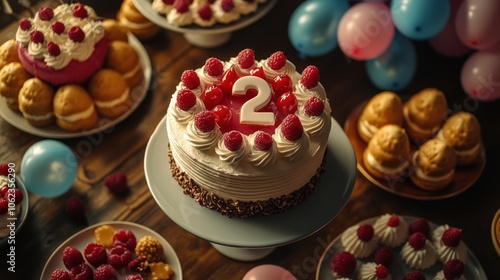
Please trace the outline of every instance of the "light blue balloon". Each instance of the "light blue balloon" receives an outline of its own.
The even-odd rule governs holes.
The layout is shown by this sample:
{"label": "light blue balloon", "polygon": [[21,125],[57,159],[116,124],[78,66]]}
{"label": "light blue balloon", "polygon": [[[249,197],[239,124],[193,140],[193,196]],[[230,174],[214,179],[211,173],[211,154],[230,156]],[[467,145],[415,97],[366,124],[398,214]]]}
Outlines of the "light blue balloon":
{"label": "light blue balloon", "polygon": [[447,22],[450,15],[450,7],[449,0],[392,0],[390,8],[394,23],[398,30],[404,35],[412,39],[419,40],[428,39],[438,34],[443,29]]}
{"label": "light blue balloon", "polygon": [[53,140],[42,140],[30,146],[24,155],[21,164],[21,178],[27,189],[32,192],[43,197],[54,197],[62,195],[70,189],[76,177],[78,164],[75,156],[71,149],[66,145],[59,141]]}
{"label": "light blue balloon", "polygon": [[324,55],[332,51],[338,46],[337,37],[337,30],[338,24],[343,14],[348,10],[349,6],[348,0],[310,0],[304,2],[296,8],[291,17],[289,22],[288,29],[289,38],[293,46],[299,53],[303,57],[308,56],[315,57]]}
{"label": "light blue balloon", "polygon": [[379,89],[384,90],[397,91],[407,86],[411,81],[416,71],[417,63],[417,57],[415,49],[412,42],[407,38],[397,32],[396,33],[393,40],[387,50],[381,55],[375,59],[369,60],[365,64],[368,75],[373,84]]}

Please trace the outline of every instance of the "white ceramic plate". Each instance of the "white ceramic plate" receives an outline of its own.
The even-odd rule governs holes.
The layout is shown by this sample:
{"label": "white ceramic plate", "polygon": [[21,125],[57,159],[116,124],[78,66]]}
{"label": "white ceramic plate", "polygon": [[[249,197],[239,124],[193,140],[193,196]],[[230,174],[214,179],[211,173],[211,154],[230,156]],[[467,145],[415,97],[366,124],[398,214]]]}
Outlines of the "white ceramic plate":
{"label": "white ceramic plate", "polygon": [[9,108],[4,100],[0,100],[0,116],[9,123],[17,128],[30,134],[42,137],[59,139],[68,138],[74,138],[89,135],[106,130],[116,125],[125,119],[137,109],[144,99],[150,84],[152,69],[148,54],[138,39],[133,35],[129,33],[129,43],[137,52],[139,56],[139,61],[144,74],[144,78],[141,84],[130,90],[133,95],[133,102],[130,109],[122,115],[117,118],[111,120],[103,118],[99,118],[97,127],[90,130],[79,132],[71,132],[65,131],[57,126],[56,124],[46,127],[35,127],[28,123],[21,113],[13,111]]}
{"label": "white ceramic plate", "polygon": [[166,116],[160,122],[149,140],[145,154],[144,164],[146,180],[154,198],[162,210],[176,223],[191,233],[210,242],[227,246],[245,248],[257,248],[274,247],[297,241],[310,235],[327,225],[343,208],[351,194],[356,176],[356,161],[353,149],[348,139],[337,122],[332,119],[332,124],[325,161],[325,170],[315,191],[301,204],[285,213],[248,219],[230,218],[212,210],[202,207],[187,195],[183,194],[182,189],[172,177],[167,155],[168,147],[168,139],[166,129]]}
{"label": "white ceramic plate", "polygon": [[[332,280],[336,279],[331,272],[330,264],[334,256],[338,253],[344,250],[340,240],[340,234],[326,248],[320,259],[316,273],[316,280]],[[464,275],[466,279],[487,279],[486,275],[481,265],[471,250],[467,248],[468,252],[468,255],[464,271]],[[399,256],[400,247],[393,249],[394,259],[390,267],[389,266],[392,279],[402,279],[404,275],[414,270],[407,267],[403,262]],[[441,270],[443,266],[438,259],[435,265],[421,272],[423,272],[427,279],[433,279],[437,272]],[[374,217],[357,223],[358,224],[374,224],[378,217]],[[417,217],[403,216],[406,222],[409,224]],[[437,225],[429,221],[431,228],[431,233],[437,226]],[[358,268],[361,263],[368,262],[365,260],[370,260],[370,256],[362,261],[358,260]]]}
{"label": "white ceramic plate", "polygon": [[[127,229],[132,231],[138,240],[144,236],[148,235],[157,239],[162,245],[164,250],[166,262],[171,266],[175,273],[171,279],[174,280],[179,280],[183,279],[182,274],[182,270],[180,262],[172,246],[160,235],[156,232],[144,226],[134,223],[122,221],[114,222],[116,221],[109,221],[96,224],[88,227],[76,233],[63,242],[60,246],[56,248],[47,261],[40,277],[40,280],[50,279],[51,273],[58,268],[65,269],[62,259],[64,249],[68,246],[72,246],[78,249],[82,252],[86,245],[90,242],[95,241],[94,234],[94,230],[101,225],[110,225],[117,229]],[[122,270],[117,272],[121,272],[118,276],[118,280],[124,280],[126,275]]]}

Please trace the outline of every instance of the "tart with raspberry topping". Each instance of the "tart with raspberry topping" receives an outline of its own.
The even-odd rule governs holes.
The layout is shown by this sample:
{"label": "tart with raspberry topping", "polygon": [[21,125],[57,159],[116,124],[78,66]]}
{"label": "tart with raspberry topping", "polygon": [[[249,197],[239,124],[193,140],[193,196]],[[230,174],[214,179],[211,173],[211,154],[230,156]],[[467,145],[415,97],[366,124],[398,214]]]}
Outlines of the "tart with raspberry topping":
{"label": "tart with raspberry topping", "polygon": [[[214,57],[208,58],[202,66],[195,70],[189,69],[184,71],[173,95],[167,113],[167,126],[172,174],[187,194],[194,198],[201,205],[225,215],[245,218],[261,215],[270,215],[288,210],[303,201],[317,185],[331,127],[330,108],[326,93],[319,83],[319,69],[310,65],[302,76],[282,51],[271,53],[266,59],[256,60],[253,49],[245,49],[227,61]],[[301,98],[296,97],[300,86]],[[298,84],[306,83],[309,88]]]}

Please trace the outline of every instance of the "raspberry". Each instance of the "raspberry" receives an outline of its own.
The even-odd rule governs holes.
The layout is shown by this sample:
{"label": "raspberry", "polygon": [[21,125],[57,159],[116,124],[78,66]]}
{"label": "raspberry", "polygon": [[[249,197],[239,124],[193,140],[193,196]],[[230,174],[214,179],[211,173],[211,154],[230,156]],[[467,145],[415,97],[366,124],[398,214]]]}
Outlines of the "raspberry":
{"label": "raspberry", "polygon": [[105,179],[105,184],[112,193],[119,194],[123,193],[128,189],[127,184],[127,178],[125,174],[120,172],[116,172],[107,176]]}
{"label": "raspberry", "polygon": [[255,61],[255,55],[253,50],[248,48],[239,52],[237,58],[239,66],[244,69],[247,69],[254,65]]}
{"label": "raspberry", "polygon": [[215,77],[219,76],[223,74],[223,66],[222,62],[219,59],[212,57],[206,60],[204,67],[204,72],[208,75],[214,77]]}
{"label": "raspberry", "polygon": [[139,274],[135,274],[133,275],[127,275],[125,279],[126,280],[144,280],[144,278]]}
{"label": "raspberry", "polygon": [[367,242],[371,240],[373,238],[374,234],[374,230],[372,225],[368,224],[362,224],[364,225],[360,225],[357,230],[357,234],[358,238],[365,242]]}
{"label": "raspberry", "polygon": [[262,131],[258,133],[254,139],[254,146],[259,150],[264,151],[268,150],[272,147],[273,143],[273,139],[271,135]]}
{"label": "raspberry", "polygon": [[394,257],[393,253],[389,247],[384,247],[381,247],[376,250],[374,255],[374,259],[373,259],[375,263],[385,265],[383,266],[389,267],[390,265],[393,261]]}
{"label": "raspberry", "polygon": [[141,273],[146,273],[150,271],[150,267],[148,261],[143,257],[138,257],[138,258],[133,260],[128,263],[128,267],[131,271]]}
{"label": "raspberry", "polygon": [[107,264],[103,264],[96,268],[96,270],[94,272],[94,280],[116,280],[117,278],[117,273],[116,271],[111,265]]}
{"label": "raspberry", "polygon": [[446,279],[459,279],[461,275],[462,276],[464,269],[464,263],[461,261],[457,259],[452,259],[445,263],[444,267],[443,268],[443,273]]}
{"label": "raspberry", "polygon": [[136,238],[133,232],[129,230],[125,229],[120,229],[115,232],[115,233],[113,237],[113,245],[115,246],[120,245],[126,247],[128,250],[133,251],[135,250],[136,244],[137,243]]}
{"label": "raspberry", "polygon": [[419,232],[423,233],[426,238],[428,238],[430,233],[430,226],[426,219],[422,218],[416,218],[409,226],[409,233],[410,235],[416,232]]}
{"label": "raspberry", "polygon": [[30,40],[34,43],[43,43],[45,39],[43,34],[42,32],[37,30],[34,30],[30,32]]}
{"label": "raspberry", "polygon": [[221,80],[221,84],[220,87],[225,95],[232,95],[232,89],[234,84],[238,78],[236,71],[233,66],[225,72]]}
{"label": "raspberry", "polygon": [[228,12],[234,9],[235,6],[233,0],[222,0],[221,3],[221,7],[223,11]]}
{"label": "raspberry", "polygon": [[196,96],[191,90],[187,89],[181,89],[178,93],[176,99],[176,103],[179,108],[184,111],[188,111],[191,108],[196,104]]}
{"label": "raspberry", "polygon": [[451,247],[455,247],[458,246],[461,240],[461,236],[462,232],[461,229],[455,228],[456,227],[451,227],[444,231],[444,232],[441,239],[443,243],[447,246]]}
{"label": "raspberry", "polygon": [[284,115],[292,114],[296,111],[298,106],[298,102],[296,97],[294,94],[290,92],[286,92],[280,96],[276,102],[277,107],[279,112]]}
{"label": "raspberry", "polygon": [[333,257],[331,264],[331,267],[336,277],[346,277],[353,273],[356,268],[356,258],[350,253],[346,251],[342,251]]}
{"label": "raspberry", "polygon": [[284,53],[280,51],[273,53],[268,59],[267,63],[271,69],[276,70],[282,69],[285,66],[287,58],[286,57]]}
{"label": "raspberry", "polygon": [[298,116],[294,115],[295,114],[290,114],[285,117],[282,122],[281,126],[281,130],[285,138],[289,141],[295,141],[301,138],[303,133],[303,128]]}
{"label": "raspberry", "polygon": [[324,110],[324,105],[323,101],[319,98],[315,96],[314,96],[310,98],[305,102],[304,107],[305,113],[309,116],[317,116],[321,115]]}
{"label": "raspberry", "polygon": [[195,89],[199,87],[200,85],[200,80],[197,74],[194,70],[186,70],[182,73],[181,78],[181,80],[188,89]]}
{"label": "raspberry", "polygon": [[61,22],[59,21],[54,22],[51,26],[51,30],[52,29],[54,33],[59,34],[59,35],[63,33],[65,29],[65,25]]}
{"label": "raspberry", "polygon": [[0,164],[0,175],[7,176],[8,176],[10,172],[9,173],[9,168],[8,164]]}
{"label": "raspberry", "polygon": [[87,18],[88,14],[87,10],[86,10],[84,5],[80,3],[76,3],[73,8],[73,16],[76,17],[80,18],[82,19]]}
{"label": "raspberry", "polygon": [[173,5],[175,9],[176,9],[178,13],[185,13],[189,11],[189,6],[190,4],[188,0],[176,0]]}
{"label": "raspberry", "polygon": [[216,122],[219,126],[220,127],[226,127],[230,125],[232,117],[232,113],[230,109],[226,106],[220,104],[215,106],[212,110],[213,114],[214,112]]}
{"label": "raspberry", "polygon": [[51,276],[50,280],[71,280],[71,277],[68,271],[59,268],[59,269],[54,270],[51,274]]}
{"label": "raspberry", "polygon": [[395,227],[399,226],[400,222],[399,217],[397,215],[393,214],[389,219],[387,223],[388,226],[391,227]]}
{"label": "raspberry", "polygon": [[68,246],[63,250],[63,254],[62,259],[64,264],[67,269],[71,269],[76,266],[84,263],[83,255],[82,254],[79,250],[74,247]]}
{"label": "raspberry", "polygon": [[204,103],[207,108],[212,108],[217,105],[221,102],[223,98],[223,94],[222,89],[215,85],[211,85],[206,88],[205,89],[201,97]]}
{"label": "raspberry", "polygon": [[7,213],[8,209],[8,200],[3,198],[0,198],[0,215],[3,215]]}
{"label": "raspberry", "polygon": [[426,279],[425,275],[421,272],[419,271],[412,271],[414,272],[410,272],[405,275],[404,276],[402,280],[426,280]]}
{"label": "raspberry", "polygon": [[60,48],[57,44],[53,42],[49,42],[47,46],[47,50],[50,55],[55,57],[59,55],[61,52]]}
{"label": "raspberry", "polygon": [[249,71],[249,73],[252,77],[253,76],[259,77],[265,80],[266,80],[265,72],[261,66],[257,66],[253,68]]}
{"label": "raspberry", "polygon": [[384,279],[388,277],[389,275],[389,271],[385,265],[379,264],[377,267],[376,265],[375,274],[379,279]]}
{"label": "raspberry", "polygon": [[416,250],[422,249],[425,245],[426,241],[426,237],[421,233],[419,232],[417,232],[413,234],[408,238],[408,241],[411,247],[412,247]]}
{"label": "raspberry", "polygon": [[81,28],[77,26],[73,26],[69,31],[68,35],[71,40],[75,42],[82,42],[85,38],[85,34]]}
{"label": "raspberry", "polygon": [[212,11],[209,5],[207,4],[206,4],[202,6],[198,11],[199,16],[204,20],[210,20],[212,17]]}
{"label": "raspberry", "polygon": [[234,130],[225,134],[224,139],[224,143],[227,148],[231,151],[236,151],[242,146],[243,142],[243,138],[240,132]]}
{"label": "raspberry", "polygon": [[70,275],[72,280],[92,280],[93,278],[93,273],[92,269],[88,264],[84,263],[78,265],[73,267],[70,271]]}
{"label": "raspberry", "polygon": [[128,264],[132,259],[132,253],[125,247],[119,245],[114,247],[109,250],[108,259],[108,263],[116,269],[119,269],[128,265]]}
{"label": "raspberry", "polygon": [[41,7],[38,12],[38,17],[43,21],[49,21],[54,17],[54,13],[52,8],[48,7]]}
{"label": "raspberry", "polygon": [[32,26],[32,25],[29,19],[22,19],[19,24],[19,26],[21,29],[21,30],[25,31],[29,30]]}
{"label": "raspberry", "polygon": [[203,132],[207,132],[212,131],[215,127],[216,123],[215,119],[215,115],[213,112],[209,111],[204,111],[197,113],[194,118],[195,126],[195,127]]}
{"label": "raspberry", "polygon": [[173,4],[175,0],[162,0],[162,2],[166,5],[172,5]]}
{"label": "raspberry", "polygon": [[305,68],[301,75],[300,81],[302,85],[309,89],[314,88],[318,84],[320,76],[319,75],[319,71],[317,67],[312,65],[310,65]]}
{"label": "raspberry", "polygon": [[84,250],[84,254],[86,259],[92,266],[97,267],[107,262],[107,254],[106,250],[104,246],[96,242],[90,242],[85,246]]}
{"label": "raspberry", "polygon": [[72,218],[76,221],[84,221],[85,219],[85,207],[83,201],[79,198],[75,196],[74,197],[70,197],[66,202],[66,208],[65,206],[66,211],[69,215]]}
{"label": "raspberry", "polygon": [[290,77],[288,75],[284,74],[280,74],[275,77],[271,83],[275,98],[276,98],[287,92],[291,92],[293,88],[292,87],[292,81]]}

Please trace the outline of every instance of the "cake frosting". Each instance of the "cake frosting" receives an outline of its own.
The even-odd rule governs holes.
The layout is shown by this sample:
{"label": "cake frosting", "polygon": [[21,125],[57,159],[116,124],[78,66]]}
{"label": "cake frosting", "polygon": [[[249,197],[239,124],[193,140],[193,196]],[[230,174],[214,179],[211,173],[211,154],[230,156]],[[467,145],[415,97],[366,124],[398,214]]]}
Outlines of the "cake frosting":
{"label": "cake frosting", "polygon": [[[225,88],[224,78],[229,70],[238,67],[237,59],[233,57],[225,62],[219,61],[223,64],[224,74],[211,76],[205,65],[193,71],[197,74],[200,84],[192,86],[196,101],[188,110],[179,109],[177,97],[182,90],[189,90],[183,80],[178,84],[170,102],[167,113],[167,129],[173,174],[178,181],[187,176],[197,187],[183,185],[184,192],[190,195],[202,205],[230,216],[249,217],[259,213],[268,215],[277,212],[281,212],[297,204],[315,188],[321,169],[331,126],[328,102],[325,92],[310,94],[310,98],[318,94],[320,99],[325,101],[325,108],[319,115],[309,116],[304,110],[305,102],[298,100],[296,110],[285,114],[277,111],[276,100],[272,99],[262,110],[271,110],[274,124],[268,125],[251,123],[245,124],[238,118],[249,113],[242,107],[256,97],[249,90],[249,96],[228,96],[226,93],[218,105],[231,109],[231,120],[228,126],[217,125],[209,131],[202,131],[197,127],[195,116],[201,112],[214,111],[214,104],[205,104],[204,98],[207,94],[207,88],[212,87]],[[289,140],[283,132],[283,123],[286,118],[299,123],[303,131],[297,139]],[[225,142],[226,135],[234,130],[241,134],[242,142],[237,150],[227,149]],[[255,139],[262,133],[268,134],[269,147],[259,149]],[[299,73],[293,72],[291,77],[294,93],[301,77]],[[239,80],[244,76],[250,83],[265,78],[244,74],[235,78]],[[255,62],[255,68],[262,68],[266,60]],[[271,80],[267,80],[266,83],[272,92]],[[291,62],[287,61],[287,66],[295,68]]]}
{"label": "cake frosting", "polygon": [[374,227],[375,235],[381,243],[390,247],[397,247],[401,245],[405,242],[408,237],[408,226],[404,218],[394,214],[384,214],[376,220],[373,226]]}

